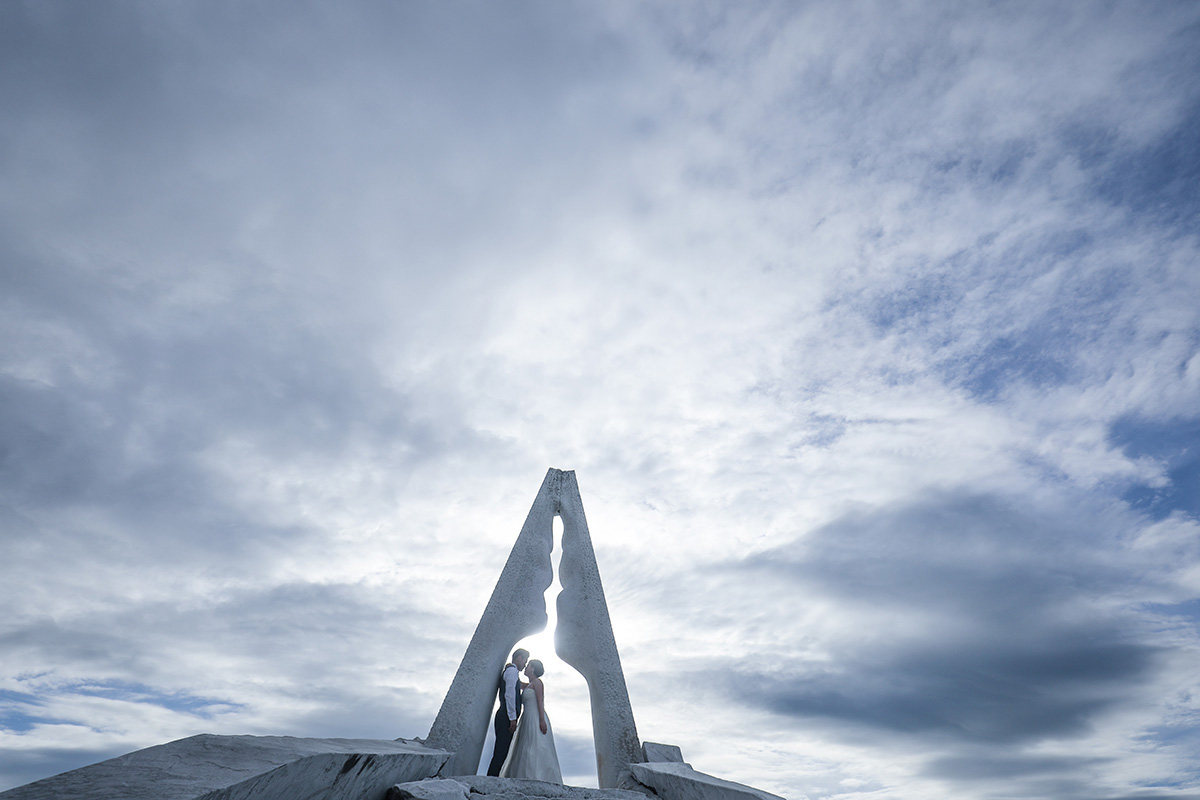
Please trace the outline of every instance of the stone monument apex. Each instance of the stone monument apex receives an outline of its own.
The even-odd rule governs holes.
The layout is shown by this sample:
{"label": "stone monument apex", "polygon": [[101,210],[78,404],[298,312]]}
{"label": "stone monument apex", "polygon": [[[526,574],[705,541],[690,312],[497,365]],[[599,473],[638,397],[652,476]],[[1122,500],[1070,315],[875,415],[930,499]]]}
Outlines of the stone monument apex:
{"label": "stone monument apex", "polygon": [[474,774],[485,741],[495,695],[495,679],[518,640],[544,630],[548,620],[544,596],[552,581],[553,517],[561,517],[563,525],[560,581],[563,588],[557,599],[555,649],[560,658],[582,674],[589,687],[599,787],[617,787],[620,775],[631,764],[644,762],[596,559],[574,472],[549,469],[427,737],[427,745],[455,753],[442,774]]}

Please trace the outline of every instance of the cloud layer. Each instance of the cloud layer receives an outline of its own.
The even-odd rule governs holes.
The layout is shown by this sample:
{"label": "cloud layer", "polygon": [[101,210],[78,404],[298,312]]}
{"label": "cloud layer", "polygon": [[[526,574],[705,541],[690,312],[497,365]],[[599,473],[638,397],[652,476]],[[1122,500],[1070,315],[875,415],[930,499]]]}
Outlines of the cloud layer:
{"label": "cloud layer", "polygon": [[[197,732],[396,737],[425,735],[547,467],[577,470],[642,738],[677,743],[696,768],[795,798],[1195,797],[1200,600],[1200,309],[1198,12],[1187,4],[1139,6],[723,3],[593,6],[556,3],[267,5],[37,2],[0,7],[0,599],[0,789]],[[585,686],[558,666],[546,678],[566,776],[594,781]]]}

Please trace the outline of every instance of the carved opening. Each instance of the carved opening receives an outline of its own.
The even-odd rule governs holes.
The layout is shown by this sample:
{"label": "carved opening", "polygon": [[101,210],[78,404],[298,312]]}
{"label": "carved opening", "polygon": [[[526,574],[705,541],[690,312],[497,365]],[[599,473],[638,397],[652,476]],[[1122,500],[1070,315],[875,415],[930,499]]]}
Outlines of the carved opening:
{"label": "carved opening", "polygon": [[[596,772],[590,695],[586,681],[576,669],[560,659],[555,651],[554,634],[557,624],[557,598],[562,589],[559,570],[562,553],[563,520],[555,513],[552,524],[553,538],[551,561],[554,577],[544,596],[548,620],[546,628],[538,633],[521,639],[513,648],[524,648],[530,651],[532,657],[542,661],[546,670],[547,711],[553,727],[556,747],[566,782],[571,785],[585,787],[598,787],[598,780]],[[478,770],[480,774],[485,772],[494,747],[495,737],[489,716],[489,725]]]}

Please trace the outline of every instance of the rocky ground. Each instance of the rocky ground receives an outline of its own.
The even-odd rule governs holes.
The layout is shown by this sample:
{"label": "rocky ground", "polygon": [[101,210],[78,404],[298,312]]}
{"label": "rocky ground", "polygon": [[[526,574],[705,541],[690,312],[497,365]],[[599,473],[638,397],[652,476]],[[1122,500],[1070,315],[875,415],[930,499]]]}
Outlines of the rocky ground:
{"label": "rocky ground", "polygon": [[621,789],[603,789],[566,786],[536,781],[522,780],[485,776],[460,776],[446,779],[431,779],[396,785],[389,790],[387,800],[491,800],[540,800],[547,798],[570,800],[647,800],[647,795],[636,791]]}
{"label": "rocky ground", "polygon": [[427,779],[395,785],[388,790],[387,800],[646,800],[649,796],[661,800],[784,800],[777,796],[743,785],[694,771],[688,764],[680,762],[660,762],[630,765],[629,771],[622,775],[620,788],[602,789],[566,786],[541,782],[474,775]]}
{"label": "rocky ground", "polygon": [[683,761],[678,747],[644,742],[642,753],[645,763],[630,763],[619,776],[618,788],[598,789],[484,776],[438,777],[452,754],[409,740],[322,739],[269,736],[235,736],[202,734],[130,753],[0,793],[0,800],[294,800],[299,797],[347,800],[412,800],[648,800],[783,800],[777,796],[699,772]]}

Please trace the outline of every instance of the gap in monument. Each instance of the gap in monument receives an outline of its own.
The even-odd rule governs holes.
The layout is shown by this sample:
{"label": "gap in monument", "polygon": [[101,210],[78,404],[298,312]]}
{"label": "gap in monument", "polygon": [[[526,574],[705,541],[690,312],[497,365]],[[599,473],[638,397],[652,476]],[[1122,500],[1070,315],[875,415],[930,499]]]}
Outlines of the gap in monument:
{"label": "gap in monument", "polygon": [[[545,630],[521,640],[512,648],[522,647],[530,651],[531,657],[542,661],[546,671],[543,679],[546,689],[546,710],[554,732],[555,742],[564,781],[568,785],[594,788],[598,786],[589,693],[586,681],[574,668],[560,660],[554,648],[554,633],[557,623],[557,597],[562,588],[559,578],[559,565],[561,560],[563,523],[559,515],[553,517],[553,544],[551,559],[554,577],[545,594],[548,621]],[[495,736],[489,721],[488,733],[481,756],[479,774],[485,773],[493,751]]]}

